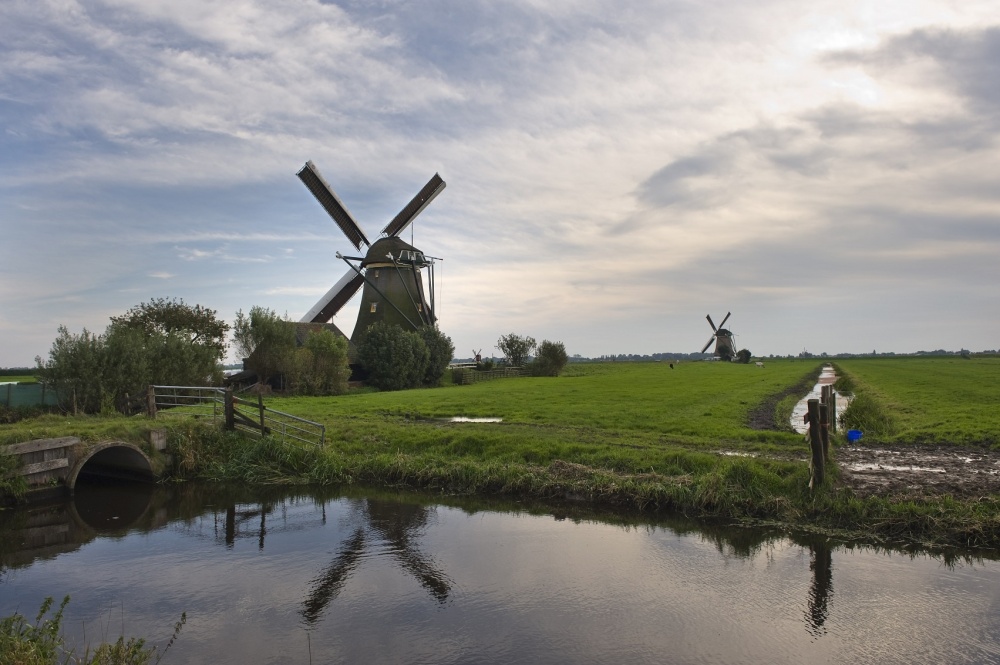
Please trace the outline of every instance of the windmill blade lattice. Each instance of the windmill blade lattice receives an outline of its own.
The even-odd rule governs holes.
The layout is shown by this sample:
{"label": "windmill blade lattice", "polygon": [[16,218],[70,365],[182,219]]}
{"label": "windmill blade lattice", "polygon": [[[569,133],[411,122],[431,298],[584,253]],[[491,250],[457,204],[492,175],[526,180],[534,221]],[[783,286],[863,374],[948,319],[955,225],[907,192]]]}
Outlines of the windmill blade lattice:
{"label": "windmill blade lattice", "polygon": [[420,191],[397,215],[382,231],[385,236],[398,236],[447,185],[439,175],[436,173]]}
{"label": "windmill blade lattice", "polygon": [[353,218],[311,161],[307,161],[297,175],[327,212],[331,216],[353,245],[360,250],[361,244],[368,246],[371,244],[357,223]]}

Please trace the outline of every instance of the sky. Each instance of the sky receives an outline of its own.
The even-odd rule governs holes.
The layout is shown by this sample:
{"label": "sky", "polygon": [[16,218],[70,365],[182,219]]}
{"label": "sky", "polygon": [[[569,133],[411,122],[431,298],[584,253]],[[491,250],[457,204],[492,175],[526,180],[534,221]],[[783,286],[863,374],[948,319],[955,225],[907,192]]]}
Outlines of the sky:
{"label": "sky", "polygon": [[[154,298],[178,298],[213,309],[231,324],[237,311],[261,305],[297,321],[347,269],[335,253],[357,253],[294,174],[311,159],[371,239],[437,171],[448,185],[413,224],[413,244],[439,261],[436,295],[440,328],[453,339],[458,357],[495,354],[497,338],[510,332],[564,343],[571,356],[700,351],[726,312],[738,346],[758,355],[1000,349],[1000,148],[1000,7],[995,0],[678,1],[672,0],[369,0],[5,0],[0,15],[0,366],[30,366],[47,355],[59,330],[103,332],[111,318]],[[350,336],[360,294],[333,321]]]}

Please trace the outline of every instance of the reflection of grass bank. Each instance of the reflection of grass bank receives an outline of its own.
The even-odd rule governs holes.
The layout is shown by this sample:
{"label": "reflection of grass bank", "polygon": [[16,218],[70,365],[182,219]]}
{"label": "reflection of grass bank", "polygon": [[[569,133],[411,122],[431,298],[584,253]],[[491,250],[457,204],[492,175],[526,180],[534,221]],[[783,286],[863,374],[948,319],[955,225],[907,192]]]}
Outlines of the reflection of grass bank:
{"label": "reflection of grass bank", "polygon": [[[808,490],[807,446],[800,434],[750,428],[754,413],[774,414],[781,401],[773,398],[802,381],[814,381],[817,363],[796,361],[768,362],[765,369],[725,363],[643,364],[571,365],[564,377],[512,379],[469,386],[390,393],[365,393],[325,398],[275,398],[267,401],[272,407],[326,424],[328,445],[324,450],[304,449],[228,435],[164,417],[154,423],[142,419],[80,420],[94,437],[100,432],[169,424],[168,438],[183,476],[251,483],[357,483],[425,488],[442,494],[467,494],[576,499],[629,507],[674,509],[693,514],[772,520],[793,524],[860,531],[869,536],[966,544],[1000,544],[1000,523],[993,498],[966,503],[943,499],[892,503],[877,499],[859,499],[837,485],[836,469],[815,497]],[[0,442],[75,433],[72,419],[41,419],[13,430],[0,427]],[[449,423],[438,420],[449,416],[502,417],[503,423]]]}

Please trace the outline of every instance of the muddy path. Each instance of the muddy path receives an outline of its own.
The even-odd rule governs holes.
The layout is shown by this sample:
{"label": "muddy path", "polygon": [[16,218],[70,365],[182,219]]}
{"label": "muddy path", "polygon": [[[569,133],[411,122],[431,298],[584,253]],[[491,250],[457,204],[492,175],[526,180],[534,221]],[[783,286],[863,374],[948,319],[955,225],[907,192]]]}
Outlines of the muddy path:
{"label": "muddy path", "polygon": [[950,495],[957,499],[973,499],[993,494],[1000,494],[1000,451],[986,448],[913,445],[842,446],[835,450],[835,459],[841,470],[840,483],[859,496],[878,496],[895,500],[901,500]]}

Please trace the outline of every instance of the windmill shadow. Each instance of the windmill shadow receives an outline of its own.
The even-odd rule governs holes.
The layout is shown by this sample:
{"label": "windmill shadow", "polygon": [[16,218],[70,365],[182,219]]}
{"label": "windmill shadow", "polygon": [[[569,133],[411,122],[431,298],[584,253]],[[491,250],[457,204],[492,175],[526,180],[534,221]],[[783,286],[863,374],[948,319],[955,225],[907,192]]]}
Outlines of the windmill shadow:
{"label": "windmill shadow", "polygon": [[414,504],[363,499],[352,501],[355,512],[361,516],[365,523],[355,529],[343,544],[328,568],[311,582],[309,593],[300,612],[307,624],[312,625],[318,621],[329,605],[340,593],[365,556],[369,543],[381,541],[386,545],[385,550],[401,568],[411,575],[440,603],[446,602],[451,590],[451,583],[447,576],[436,568],[432,560],[417,549],[415,543],[427,524],[429,508]]}

